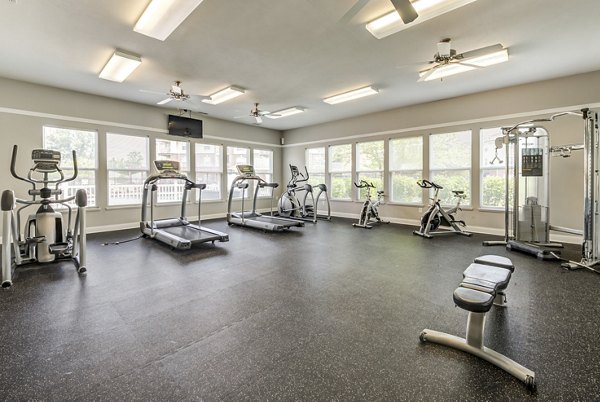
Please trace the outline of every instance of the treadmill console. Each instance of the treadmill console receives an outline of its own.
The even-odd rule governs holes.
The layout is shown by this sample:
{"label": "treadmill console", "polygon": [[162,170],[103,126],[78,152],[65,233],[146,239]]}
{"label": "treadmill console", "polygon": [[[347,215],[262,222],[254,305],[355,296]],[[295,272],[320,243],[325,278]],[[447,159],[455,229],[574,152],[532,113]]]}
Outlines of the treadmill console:
{"label": "treadmill console", "polygon": [[255,171],[253,166],[251,165],[236,165],[236,167],[240,175],[250,176],[254,176],[255,175]]}
{"label": "treadmill console", "polygon": [[156,160],[155,159],[154,164],[159,174],[168,173],[179,173],[180,167],[180,162],[178,161],[164,160]]}

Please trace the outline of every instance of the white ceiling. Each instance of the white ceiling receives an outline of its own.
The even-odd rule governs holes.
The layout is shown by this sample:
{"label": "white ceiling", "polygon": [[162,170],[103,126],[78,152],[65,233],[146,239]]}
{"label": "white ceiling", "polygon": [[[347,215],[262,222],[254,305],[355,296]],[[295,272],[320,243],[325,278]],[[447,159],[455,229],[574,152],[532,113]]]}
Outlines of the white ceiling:
{"label": "white ceiling", "polygon": [[[591,71],[600,70],[600,0],[481,0],[378,41],[365,30],[364,23],[394,8],[389,0],[373,0],[347,25],[338,22],[357,0],[205,0],[166,41],[162,42],[134,32],[132,28],[150,0],[0,0],[0,76],[153,105],[164,96],[144,93],[139,90],[167,91],[175,79],[183,81],[182,86],[187,93],[208,95],[229,85],[235,85],[248,89],[245,95],[221,105],[199,104],[199,109],[214,117],[229,120],[236,116],[248,113],[255,101],[261,102],[261,109],[272,111],[294,106],[307,107],[306,113],[275,120],[265,119],[263,127],[285,130],[393,108],[519,84]],[[506,63],[450,77],[440,81],[417,83],[419,62],[429,61],[436,51],[436,42],[448,36],[454,47],[459,53],[498,43],[509,48],[510,60]],[[123,84],[98,79],[98,74],[116,47],[142,55],[143,63]],[[339,105],[327,105],[321,98],[370,84],[382,89],[380,94]],[[245,118],[235,121],[252,124],[254,119]]]}

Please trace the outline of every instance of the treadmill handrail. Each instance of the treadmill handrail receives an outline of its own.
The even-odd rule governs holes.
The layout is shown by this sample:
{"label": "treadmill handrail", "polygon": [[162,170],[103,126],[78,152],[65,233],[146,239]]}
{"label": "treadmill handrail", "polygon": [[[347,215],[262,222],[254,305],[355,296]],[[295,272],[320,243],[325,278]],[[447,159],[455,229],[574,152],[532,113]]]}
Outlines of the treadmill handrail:
{"label": "treadmill handrail", "polygon": [[181,173],[176,174],[170,173],[172,174],[157,174],[148,176],[144,183],[144,184],[153,183],[160,180],[167,180],[169,179],[180,180],[184,181],[188,183],[195,184],[194,182],[190,180],[187,176]]}

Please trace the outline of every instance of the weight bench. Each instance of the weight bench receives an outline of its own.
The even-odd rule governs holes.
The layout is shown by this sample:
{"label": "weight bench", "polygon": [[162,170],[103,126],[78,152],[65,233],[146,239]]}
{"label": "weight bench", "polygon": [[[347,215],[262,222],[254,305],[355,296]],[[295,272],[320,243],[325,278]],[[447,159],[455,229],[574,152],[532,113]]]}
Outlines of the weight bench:
{"label": "weight bench", "polygon": [[477,258],[463,273],[463,281],[454,292],[453,297],[455,304],[462,309],[469,311],[466,334],[466,339],[425,328],[420,335],[420,341],[425,342],[431,342],[440,344],[464,351],[484,359],[509,373],[525,383],[530,390],[534,391],[536,387],[534,372],[524,367],[507,357],[495,351],[484,346],[484,327],[486,314],[494,304],[501,307],[506,306],[506,296],[504,292],[507,287],[514,269],[511,259],[493,255],[486,255]]}

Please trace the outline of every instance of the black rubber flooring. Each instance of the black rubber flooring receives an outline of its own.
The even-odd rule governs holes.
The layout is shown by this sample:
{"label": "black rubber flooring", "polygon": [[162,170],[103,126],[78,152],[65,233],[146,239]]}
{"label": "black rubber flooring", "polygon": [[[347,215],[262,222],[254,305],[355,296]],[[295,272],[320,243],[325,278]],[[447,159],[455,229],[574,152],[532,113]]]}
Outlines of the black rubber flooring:
{"label": "black rubber flooring", "polygon": [[[137,235],[135,230],[89,236],[87,277],[79,277],[69,262],[22,270],[12,289],[0,292],[0,400],[142,400],[146,401],[195,400],[364,400],[454,400],[600,400],[600,310],[598,302],[600,275],[582,271],[567,272],[554,262],[543,262],[529,256],[508,252],[501,247],[487,248],[480,246],[485,235],[441,237],[430,240],[411,235],[412,228],[390,224],[369,230],[351,227],[351,220],[337,219],[282,233],[266,233],[248,228],[228,227],[222,219],[203,224],[230,233],[230,242],[202,245],[184,253],[147,239],[105,247],[101,242],[124,240]],[[464,336],[467,313],[453,305],[452,293],[460,281],[462,272],[475,256],[489,253],[509,256],[517,267],[508,290],[508,308],[491,310],[486,325],[486,344],[536,372],[538,391],[532,395],[520,381],[483,360],[443,346],[419,343],[420,330],[427,328]]]}

